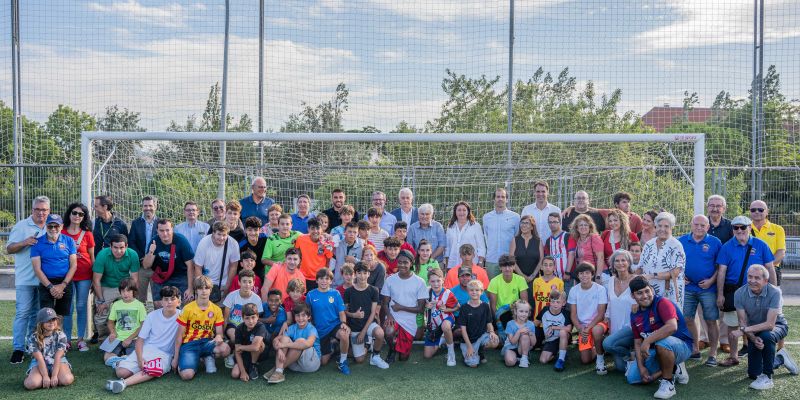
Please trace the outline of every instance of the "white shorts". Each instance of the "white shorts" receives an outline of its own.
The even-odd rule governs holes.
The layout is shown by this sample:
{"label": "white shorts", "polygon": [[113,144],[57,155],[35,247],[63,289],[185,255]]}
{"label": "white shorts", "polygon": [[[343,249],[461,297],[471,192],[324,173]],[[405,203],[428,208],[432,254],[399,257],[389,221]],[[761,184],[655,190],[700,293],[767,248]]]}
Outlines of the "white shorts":
{"label": "white shorts", "polygon": [[351,332],[350,338],[351,342],[351,347],[353,355],[356,358],[364,356],[367,353],[366,346],[367,343],[374,339],[373,334],[374,330],[379,327],[377,323],[373,321],[366,329],[366,333],[364,342],[356,345],[355,341],[360,332]]}
{"label": "white shorts", "polygon": [[297,361],[287,367],[292,371],[305,373],[316,372],[320,367],[321,362],[319,356],[313,346],[312,347],[305,349],[300,356]]}
{"label": "white shorts", "polygon": [[[163,375],[169,372],[171,368],[172,357],[154,346],[144,345],[142,355],[144,362],[145,371],[148,375],[156,377]],[[125,360],[120,361],[117,367],[126,369],[135,374],[141,371],[139,367],[137,356],[135,352],[125,357]]]}

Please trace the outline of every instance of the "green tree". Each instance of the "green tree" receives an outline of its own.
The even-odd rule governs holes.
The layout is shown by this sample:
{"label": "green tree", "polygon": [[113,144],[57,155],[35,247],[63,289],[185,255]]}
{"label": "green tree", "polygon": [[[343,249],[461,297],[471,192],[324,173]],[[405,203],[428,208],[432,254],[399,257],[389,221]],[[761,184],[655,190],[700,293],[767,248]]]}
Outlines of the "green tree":
{"label": "green tree", "polygon": [[349,104],[349,91],[344,83],[339,83],[336,88],[333,96],[329,101],[323,102],[313,107],[304,102],[300,103],[303,109],[299,114],[291,114],[288,118],[287,122],[280,128],[280,132],[343,132],[343,128],[342,121],[344,113],[348,110]]}
{"label": "green tree", "polygon": [[[46,135],[52,138],[61,151],[48,161],[67,164],[75,164],[79,163],[81,158],[80,151],[80,135],[82,131],[92,131],[96,130],[97,123],[94,117],[85,112],[77,110],[65,105],[59,105],[57,109],[48,117],[44,127]],[[43,160],[39,162],[47,162]]]}

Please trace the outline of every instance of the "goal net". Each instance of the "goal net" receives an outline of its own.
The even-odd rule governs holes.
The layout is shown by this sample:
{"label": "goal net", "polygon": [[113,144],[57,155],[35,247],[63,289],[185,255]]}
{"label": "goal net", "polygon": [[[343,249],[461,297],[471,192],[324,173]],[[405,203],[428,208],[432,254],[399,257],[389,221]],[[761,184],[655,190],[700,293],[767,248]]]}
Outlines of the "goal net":
{"label": "goal net", "polygon": [[[397,193],[402,187],[413,189],[416,204],[431,203],[435,209],[435,219],[444,223],[449,219],[454,204],[461,200],[469,201],[477,218],[492,209],[495,188],[502,187],[508,189],[511,209],[518,211],[534,201],[532,183],[543,179],[550,184],[550,202],[562,208],[569,206],[576,190],[589,192],[592,207],[611,208],[613,193],[624,191],[632,194],[632,209],[640,214],[650,209],[665,209],[677,215],[679,226],[688,227],[692,213],[704,212],[704,136],[700,134],[453,134],[286,133],[83,132],[81,199],[89,203],[93,196],[104,194],[112,196],[117,211],[129,219],[139,214],[141,197],[155,194],[159,199],[158,215],[182,220],[182,203],[191,199],[199,204],[205,218],[210,218],[210,203],[214,198],[239,199],[248,195],[253,177],[265,176],[269,195],[288,212],[293,212],[297,195],[308,194],[313,198],[313,210],[320,211],[330,207],[330,193],[335,188],[343,188],[347,194],[347,202],[363,213],[370,205],[371,193],[377,190],[387,193],[387,209],[397,208]],[[225,142],[224,152],[218,140],[223,138]]]}

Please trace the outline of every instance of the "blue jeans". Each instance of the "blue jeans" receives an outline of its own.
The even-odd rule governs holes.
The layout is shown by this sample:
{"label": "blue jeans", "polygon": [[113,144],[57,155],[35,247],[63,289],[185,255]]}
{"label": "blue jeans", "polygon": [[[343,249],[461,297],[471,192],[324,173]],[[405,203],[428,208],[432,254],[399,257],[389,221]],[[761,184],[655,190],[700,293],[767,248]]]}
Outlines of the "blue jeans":
{"label": "blue jeans", "polygon": [[200,359],[207,356],[212,356],[216,345],[210,338],[204,338],[185,343],[180,346],[178,357],[178,371],[191,370],[197,371]]}
{"label": "blue jeans", "polygon": [[776,354],[776,343],[787,336],[788,332],[788,327],[785,321],[779,320],[771,331],[764,331],[758,332],[755,336],[759,337],[763,341],[764,347],[759,350],[750,342],[748,348],[748,376],[756,377],[762,373],[770,377],[773,375],[775,352]]}
{"label": "blue jeans", "polygon": [[602,345],[605,352],[613,355],[614,359],[615,369],[622,372],[625,372],[626,363],[625,358],[629,357],[630,353],[633,348],[633,334],[630,327],[626,327],[606,337],[603,341]]}
{"label": "blue jeans", "polygon": [[153,301],[161,301],[161,296],[160,292],[162,287],[167,286],[174,286],[178,288],[180,293],[180,299],[183,295],[186,290],[187,290],[188,286],[187,278],[185,276],[175,279],[171,278],[161,284],[151,281],[152,289],[152,295]]}
{"label": "blue jeans", "polygon": [[[673,353],[675,357],[674,365],[677,365],[688,360],[691,354],[691,347],[683,341],[673,336],[669,336],[654,343],[649,350],[649,357],[644,362],[650,376],[661,370],[661,367],[658,360],[655,347],[661,347]],[[640,372],[635,359],[626,372],[626,377],[629,384],[637,384],[642,382]]]}
{"label": "blue jeans", "polygon": [[716,292],[697,292],[685,291],[684,296],[683,313],[686,319],[694,319],[697,311],[698,304],[702,305],[703,314],[702,317],[704,321],[715,321],[719,319],[719,309],[716,304]]}
{"label": "blue jeans", "polygon": [[64,331],[70,341],[72,337],[72,329],[73,321],[72,314],[73,306],[76,312],[78,321],[77,322],[78,331],[77,334],[78,338],[85,338],[87,325],[88,297],[92,281],[90,280],[84,280],[80,281],[72,281],[72,294],[73,294],[70,306],[70,312],[64,318]]}
{"label": "blue jeans", "polygon": [[39,308],[38,285],[20,285],[16,287],[16,295],[15,316],[12,329],[13,335],[13,349],[23,351],[25,346],[25,339],[34,331],[36,324],[36,318]]}

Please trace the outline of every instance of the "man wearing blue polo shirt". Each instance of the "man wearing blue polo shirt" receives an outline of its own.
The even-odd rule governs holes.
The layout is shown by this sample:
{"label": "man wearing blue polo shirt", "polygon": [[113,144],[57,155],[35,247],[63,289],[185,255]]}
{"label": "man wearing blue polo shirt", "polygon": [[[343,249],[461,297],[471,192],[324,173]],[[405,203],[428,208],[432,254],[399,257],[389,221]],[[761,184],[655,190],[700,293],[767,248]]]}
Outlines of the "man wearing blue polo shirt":
{"label": "man wearing blue polo shirt", "polygon": [[70,315],[71,300],[72,296],[70,283],[77,267],[77,254],[75,242],[70,236],[60,234],[63,223],[63,219],[57,214],[50,214],[46,220],[46,235],[39,238],[37,242],[31,249],[31,261],[34,272],[39,280],[39,308],[48,307],[53,308],[58,316]]}
{"label": "man wearing blue polo shirt", "polygon": [[721,248],[722,244],[719,239],[707,233],[709,225],[709,219],[703,215],[695,215],[692,220],[692,232],[681,236],[678,240],[682,245],[686,255],[685,288],[683,311],[687,326],[693,337],[692,359],[700,359],[698,328],[695,322],[698,304],[702,306],[702,318],[707,324],[707,331],[710,344],[706,366],[717,366],[716,356],[719,337],[719,329],[717,323],[719,316],[719,310],[716,304],[716,282],[717,276],[716,259]]}
{"label": "man wearing blue polo shirt", "polygon": [[275,203],[273,199],[266,197],[267,184],[265,178],[261,177],[255,177],[251,186],[251,195],[244,198],[239,201],[242,207],[240,218],[243,223],[249,216],[256,216],[261,220],[263,225],[267,224],[269,220],[268,215],[268,209]]}
{"label": "man wearing blue polo shirt", "polygon": [[718,269],[717,280],[717,305],[723,312],[723,321],[728,328],[728,336],[730,347],[730,357],[721,363],[722,366],[732,366],[738,364],[738,358],[737,339],[729,333],[738,328],[738,318],[735,311],[723,308],[725,303],[724,288],[725,283],[741,286],[747,285],[746,273],[750,266],[756,264],[764,265],[769,272],[769,280],[771,284],[776,285],[776,277],[773,263],[774,257],[767,243],[750,235],[752,221],[748,217],[740,215],[734,218],[731,223],[733,228],[734,237],[722,246],[717,258]]}

